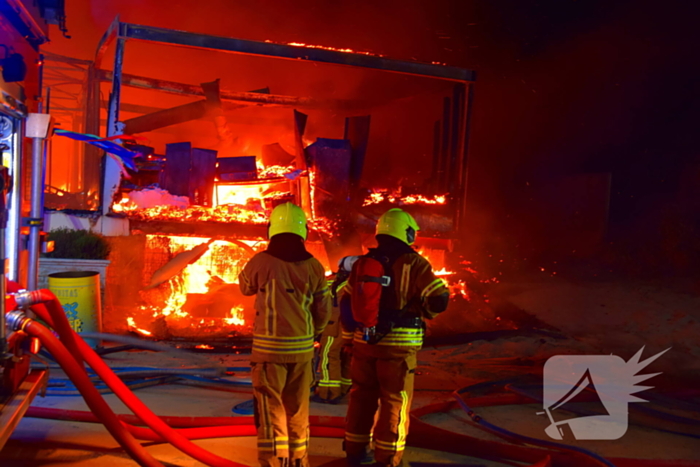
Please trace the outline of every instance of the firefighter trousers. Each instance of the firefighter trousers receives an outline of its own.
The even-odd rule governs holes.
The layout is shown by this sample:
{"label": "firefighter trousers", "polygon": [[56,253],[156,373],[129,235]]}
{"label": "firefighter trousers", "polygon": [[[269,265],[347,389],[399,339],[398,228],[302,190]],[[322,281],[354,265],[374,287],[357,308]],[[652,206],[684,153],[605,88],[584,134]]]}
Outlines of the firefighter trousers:
{"label": "firefighter trousers", "polygon": [[322,399],[330,401],[338,398],[342,396],[341,383],[341,363],[342,339],[338,336],[329,335],[324,333],[321,340],[320,353],[320,364],[319,364],[320,378],[317,388],[317,395]]}
{"label": "firefighter trousers", "polygon": [[[375,448],[374,456],[377,463],[393,467],[399,465],[405,448],[409,425],[409,415],[413,392],[415,367],[416,367],[418,346],[380,345],[360,344],[354,343],[351,370],[353,385],[351,389],[346,423],[345,446],[346,455],[350,458],[363,459],[370,450],[370,444],[373,437]],[[375,415],[378,409],[379,412],[375,426]]]}
{"label": "firefighter trousers", "polygon": [[319,379],[316,392],[319,398],[329,401],[337,400],[349,392],[352,382],[351,380],[350,369],[352,350],[352,339],[344,339],[340,336],[324,335],[321,340],[319,365],[320,379]]}
{"label": "firefighter trousers", "polygon": [[258,459],[262,467],[308,467],[309,417],[309,405],[310,389],[313,378],[312,361],[299,363],[254,363],[251,372],[255,405],[254,411],[258,442]]}

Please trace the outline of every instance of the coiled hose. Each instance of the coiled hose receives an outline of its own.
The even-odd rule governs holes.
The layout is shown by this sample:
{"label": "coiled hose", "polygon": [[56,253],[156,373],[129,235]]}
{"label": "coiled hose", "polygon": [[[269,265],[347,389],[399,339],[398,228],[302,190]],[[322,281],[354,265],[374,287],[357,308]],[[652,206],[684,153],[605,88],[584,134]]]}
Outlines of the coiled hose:
{"label": "coiled hose", "polygon": [[[152,458],[134,438],[137,437],[154,441],[168,441],[188,454],[193,451],[187,444],[194,445],[188,439],[198,439],[225,436],[247,436],[255,434],[252,417],[167,417],[160,419],[136,398],[119,378],[81,338],[74,341],[88,363],[108,384],[137,416],[116,416],[93,387],[84,368],[70,354],[64,345],[52,336],[49,330],[37,323],[28,320],[24,330],[38,337],[63,365],[64,369],[85,392],[84,396],[93,413],[31,407],[26,416],[72,420],[102,422],[127,452],[142,466],[162,466],[160,462]],[[420,420],[421,415],[450,410],[454,404],[440,402],[411,412],[412,428],[408,438],[408,445],[497,460],[525,462],[532,467],[546,467],[551,465],[571,467],[588,467],[601,465],[600,461],[576,452],[562,452],[560,446],[554,451],[479,439],[435,427]],[[310,417],[312,436],[343,438],[344,433],[344,420],[340,417]],[[40,291],[51,306],[35,305],[32,309],[50,325],[67,319],[50,291]],[[612,459],[620,466],[670,466],[699,466],[696,461],[651,461],[636,459]],[[504,397],[487,397],[469,401],[474,405],[492,403],[524,403],[523,397],[516,395],[508,395]],[[226,463],[210,463],[197,459],[209,465],[241,466],[235,462],[222,460]],[[165,422],[185,429],[176,431]],[[133,426],[137,424],[147,424],[151,429]],[[222,459],[205,451],[212,458]]]}
{"label": "coiled hose", "polygon": [[[71,327],[60,303],[49,289],[29,292],[32,302],[38,303],[31,308],[37,315],[59,333],[70,333],[79,350],[87,362],[92,368],[132,412],[161,437],[186,454],[211,467],[243,467],[243,465],[216,455],[198,446],[171,428],[156,415],[139,399],[130,390],[89,345],[76,334]],[[90,385],[93,391],[99,396],[93,386]],[[45,306],[37,302],[45,302]],[[65,323],[60,326],[56,323]],[[86,380],[88,374],[84,373]],[[50,347],[49,351],[54,353]]]}
{"label": "coiled hose", "polygon": [[93,386],[82,366],[71,354],[63,344],[44,326],[34,320],[28,320],[22,330],[31,336],[37,337],[46,348],[51,352],[80,390],[87,404],[94,413],[98,415],[100,419],[107,429],[127,453],[142,467],[165,467],[161,463],[151,456],[119,420],[110,407]]}

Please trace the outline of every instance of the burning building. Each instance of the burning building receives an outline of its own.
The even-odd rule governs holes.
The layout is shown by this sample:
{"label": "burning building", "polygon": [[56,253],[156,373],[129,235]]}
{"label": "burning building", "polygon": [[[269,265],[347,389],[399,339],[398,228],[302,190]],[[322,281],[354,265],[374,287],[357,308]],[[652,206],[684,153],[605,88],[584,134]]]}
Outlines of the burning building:
{"label": "burning building", "polygon": [[[72,117],[73,129],[119,141],[133,152],[132,165],[117,157],[104,158],[104,178],[100,180],[98,148],[83,145],[69,156],[81,163],[81,174],[52,177],[48,191],[62,196],[52,196],[54,225],[65,221],[65,209],[96,209],[103,225],[115,230],[113,259],[108,275],[104,320],[106,331],[118,332],[129,330],[157,338],[216,339],[249,336],[251,304],[239,295],[235,281],[241,266],[252,254],[265,248],[267,215],[276,204],[290,200],[304,208],[312,228],[307,246],[331,271],[346,254],[360,254],[372,242],[375,219],[390,206],[403,205],[419,220],[424,238],[421,249],[438,269],[445,269],[444,252],[450,249],[463,224],[470,110],[474,72],[437,64],[398,61],[371,54],[303,44],[280,44],[195,34],[114,21],[100,43],[94,61],[80,64],[84,73],[81,113]],[[49,161],[67,156],[56,145]],[[140,48],[140,58],[132,63],[128,51]],[[56,62],[69,62],[66,57],[52,56]],[[113,53],[112,67],[106,57]]]}

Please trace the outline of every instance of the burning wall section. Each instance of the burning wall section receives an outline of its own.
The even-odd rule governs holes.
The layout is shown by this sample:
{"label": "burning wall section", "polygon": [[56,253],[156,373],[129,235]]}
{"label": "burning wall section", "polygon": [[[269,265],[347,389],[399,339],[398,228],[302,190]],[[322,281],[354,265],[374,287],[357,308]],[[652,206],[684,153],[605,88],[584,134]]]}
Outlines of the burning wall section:
{"label": "burning wall section", "polygon": [[252,300],[240,294],[237,283],[237,276],[246,261],[256,252],[266,247],[266,241],[233,240],[178,236],[137,234],[129,237],[117,238],[107,287],[115,292],[107,295],[104,325],[108,333],[129,331],[157,339],[182,338],[213,339],[250,336],[252,331]]}

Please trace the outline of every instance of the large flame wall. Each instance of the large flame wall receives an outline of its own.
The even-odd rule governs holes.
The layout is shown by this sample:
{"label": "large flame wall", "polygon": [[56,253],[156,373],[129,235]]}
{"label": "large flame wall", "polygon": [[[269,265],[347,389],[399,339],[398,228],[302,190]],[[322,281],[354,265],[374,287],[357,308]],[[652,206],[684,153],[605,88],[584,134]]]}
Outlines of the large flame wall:
{"label": "large flame wall", "polygon": [[[252,299],[241,296],[237,283],[237,277],[245,262],[257,251],[264,248],[267,242],[231,239],[159,235],[133,235],[116,241],[108,278],[108,295],[105,305],[105,329],[110,332],[130,331],[154,338],[191,338],[204,339],[246,336],[251,334],[253,310]],[[206,249],[197,259],[191,253]]]}

